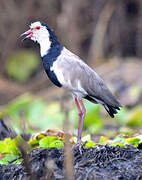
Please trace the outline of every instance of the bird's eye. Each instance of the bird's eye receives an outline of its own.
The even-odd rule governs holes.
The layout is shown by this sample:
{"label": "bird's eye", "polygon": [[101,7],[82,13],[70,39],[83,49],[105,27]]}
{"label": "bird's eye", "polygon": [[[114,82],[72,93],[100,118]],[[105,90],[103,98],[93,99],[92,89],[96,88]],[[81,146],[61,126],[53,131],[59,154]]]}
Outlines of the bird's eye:
{"label": "bird's eye", "polygon": [[40,26],[38,26],[34,28],[37,30],[40,30]]}

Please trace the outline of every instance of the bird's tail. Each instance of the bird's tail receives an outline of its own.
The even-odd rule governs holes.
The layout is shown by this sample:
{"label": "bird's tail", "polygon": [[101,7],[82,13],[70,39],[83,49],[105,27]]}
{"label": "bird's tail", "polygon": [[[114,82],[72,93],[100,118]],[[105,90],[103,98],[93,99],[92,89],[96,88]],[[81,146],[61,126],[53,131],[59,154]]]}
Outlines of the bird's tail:
{"label": "bird's tail", "polygon": [[107,104],[103,104],[104,107],[111,117],[114,118],[114,114],[117,114],[118,112],[116,111],[121,109],[117,106],[112,106]]}
{"label": "bird's tail", "polygon": [[109,104],[108,104],[102,100],[97,100],[99,99],[89,96],[87,96],[84,98],[94,103],[98,103],[102,104],[108,113],[113,119],[115,117],[113,116],[119,112],[117,111],[121,109],[119,108],[123,106],[116,100],[114,102],[116,103],[111,104],[113,103]]}

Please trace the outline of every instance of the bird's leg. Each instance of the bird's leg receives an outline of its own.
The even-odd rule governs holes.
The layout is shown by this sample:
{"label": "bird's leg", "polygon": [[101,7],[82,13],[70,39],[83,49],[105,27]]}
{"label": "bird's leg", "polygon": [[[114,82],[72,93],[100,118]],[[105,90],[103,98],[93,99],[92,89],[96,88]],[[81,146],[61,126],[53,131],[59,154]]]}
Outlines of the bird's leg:
{"label": "bird's leg", "polygon": [[80,130],[81,132],[80,128],[81,130],[81,125],[82,117],[83,113],[78,102],[77,98],[75,98],[75,103],[78,109],[79,121],[78,134],[77,140],[77,144],[80,145],[81,141],[81,135]]}
{"label": "bird's leg", "polygon": [[[79,114],[79,128],[78,128],[78,137],[77,137],[77,144],[80,145],[81,142],[82,128],[83,128],[84,117],[85,118],[86,110],[82,100],[81,99],[79,99],[79,102],[78,101],[77,98],[75,98],[75,102],[78,109],[78,114]],[[81,110],[80,105],[81,105],[82,108],[82,110]],[[79,105],[79,102],[80,102],[80,105]]]}
{"label": "bird's leg", "polygon": [[78,133],[78,141],[81,142],[81,138],[83,126],[84,121],[86,112],[86,110],[82,100],[79,98],[79,101],[81,105],[82,109],[81,113],[82,111],[81,118],[81,119],[79,123],[81,124],[79,124],[80,126]]}

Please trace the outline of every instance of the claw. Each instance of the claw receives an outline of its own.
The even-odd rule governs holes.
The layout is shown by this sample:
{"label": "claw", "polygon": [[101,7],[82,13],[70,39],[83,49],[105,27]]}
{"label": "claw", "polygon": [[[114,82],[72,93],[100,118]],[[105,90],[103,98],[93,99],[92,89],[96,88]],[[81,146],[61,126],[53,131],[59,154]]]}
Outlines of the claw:
{"label": "claw", "polygon": [[81,141],[77,143],[77,145],[76,143],[74,147],[78,149],[79,149],[80,154],[82,155],[83,154],[81,148]]}

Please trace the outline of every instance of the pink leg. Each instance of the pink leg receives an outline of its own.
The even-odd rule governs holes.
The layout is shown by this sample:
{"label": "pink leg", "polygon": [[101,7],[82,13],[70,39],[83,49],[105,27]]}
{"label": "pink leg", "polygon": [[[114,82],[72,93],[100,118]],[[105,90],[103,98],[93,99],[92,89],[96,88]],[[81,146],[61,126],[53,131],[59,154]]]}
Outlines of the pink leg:
{"label": "pink leg", "polygon": [[80,99],[79,98],[80,105],[81,103],[82,111],[82,115],[80,124],[80,128],[78,133],[78,137],[79,141],[81,141],[81,137],[82,133],[83,125],[86,113],[86,110],[82,100]]}
{"label": "pink leg", "polygon": [[75,102],[78,109],[79,121],[78,134],[77,143],[80,144],[81,143],[81,139],[79,139],[79,133],[81,126],[81,121],[83,113],[82,112],[79,104],[77,98],[75,98]]}
{"label": "pink leg", "polygon": [[79,101],[81,105],[82,109],[82,111],[79,104],[77,98],[75,98],[75,102],[78,109],[79,118],[79,122],[78,135],[78,139],[77,139],[79,146],[81,142],[81,137],[83,125],[84,120],[86,112],[86,110],[82,100],[80,98]]}

